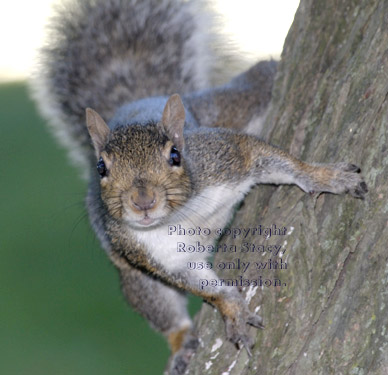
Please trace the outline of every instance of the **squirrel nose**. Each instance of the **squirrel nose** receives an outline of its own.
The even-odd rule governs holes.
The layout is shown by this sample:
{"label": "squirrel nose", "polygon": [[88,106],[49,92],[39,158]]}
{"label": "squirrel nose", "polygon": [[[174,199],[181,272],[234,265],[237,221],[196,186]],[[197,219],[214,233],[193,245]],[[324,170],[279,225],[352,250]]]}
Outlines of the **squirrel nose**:
{"label": "squirrel nose", "polygon": [[147,191],[147,189],[143,188],[137,188],[136,191],[132,193],[131,198],[131,202],[133,206],[136,210],[143,211],[152,209],[155,205],[156,203],[156,199],[155,192],[151,191]]}

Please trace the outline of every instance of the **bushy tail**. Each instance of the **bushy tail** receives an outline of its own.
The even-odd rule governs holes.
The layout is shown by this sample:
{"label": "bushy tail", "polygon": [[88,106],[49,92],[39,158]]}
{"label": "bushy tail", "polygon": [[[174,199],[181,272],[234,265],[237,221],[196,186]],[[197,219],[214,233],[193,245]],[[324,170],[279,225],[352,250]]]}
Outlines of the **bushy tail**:
{"label": "bushy tail", "polygon": [[112,117],[116,109],[126,102],[154,95],[167,95],[177,92],[182,93],[207,87],[213,59],[211,33],[203,16],[202,1],[189,2],[182,0],[81,0],[68,2],[58,10],[56,16],[52,19],[46,47],[41,50],[37,69],[32,80],[33,97],[37,100],[42,113],[52,125],[60,141],[69,149],[72,156],[79,162],[86,162],[94,156],[85,124],[85,108],[90,107],[96,110],[107,121]]}

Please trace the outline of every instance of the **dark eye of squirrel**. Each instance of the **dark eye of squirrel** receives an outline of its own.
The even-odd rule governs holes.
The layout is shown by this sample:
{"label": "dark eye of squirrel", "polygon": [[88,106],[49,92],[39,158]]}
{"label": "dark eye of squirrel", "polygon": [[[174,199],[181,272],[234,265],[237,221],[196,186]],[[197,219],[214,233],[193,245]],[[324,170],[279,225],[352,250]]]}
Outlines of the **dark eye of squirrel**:
{"label": "dark eye of squirrel", "polygon": [[172,166],[180,166],[181,162],[181,157],[179,152],[175,146],[172,146],[170,153],[170,155],[169,164]]}
{"label": "dark eye of squirrel", "polygon": [[101,156],[97,164],[97,170],[101,178],[105,177],[107,173],[107,169],[103,159]]}

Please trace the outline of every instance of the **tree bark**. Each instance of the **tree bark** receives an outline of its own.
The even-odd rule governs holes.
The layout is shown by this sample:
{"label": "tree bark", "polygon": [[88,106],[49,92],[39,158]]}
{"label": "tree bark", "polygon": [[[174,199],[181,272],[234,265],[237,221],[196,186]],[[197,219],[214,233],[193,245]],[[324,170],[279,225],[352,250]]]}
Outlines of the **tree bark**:
{"label": "tree bark", "polygon": [[[240,237],[224,236],[224,243],[239,247],[245,242],[261,245],[281,245],[284,254],[281,258],[270,252],[222,253],[217,255],[213,264],[229,261],[267,262],[267,269],[257,270],[250,266],[244,274],[241,270],[219,272],[225,279],[241,276],[247,279],[281,280],[281,286],[245,287],[242,291],[250,302],[251,311],[258,307],[266,327],[262,330],[249,329],[257,341],[250,358],[244,349],[238,350],[226,340],[224,325],[219,312],[205,304],[197,317],[197,329],[200,345],[185,374],[243,375],[260,374],[388,374],[388,190],[388,151],[387,147],[388,109],[388,0],[302,0],[285,43],[265,128],[265,139],[305,161],[327,163],[346,161],[360,166],[370,192],[364,201],[345,196],[326,194],[311,197],[294,186],[258,186],[245,200],[230,227],[245,228],[276,225],[287,228],[286,235]],[[268,269],[270,261],[284,262],[288,269]]]}

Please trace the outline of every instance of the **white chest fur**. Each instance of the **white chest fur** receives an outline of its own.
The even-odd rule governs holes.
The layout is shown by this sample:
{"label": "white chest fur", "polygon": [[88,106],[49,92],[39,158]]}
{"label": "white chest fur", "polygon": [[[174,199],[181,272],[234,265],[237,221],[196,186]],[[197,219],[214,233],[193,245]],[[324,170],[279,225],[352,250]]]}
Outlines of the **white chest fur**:
{"label": "white chest fur", "polygon": [[[246,180],[238,185],[227,184],[209,187],[205,189],[199,194],[191,199],[175,213],[171,217],[169,221],[157,228],[143,231],[137,230],[133,233],[138,241],[146,248],[150,256],[167,269],[171,271],[176,270],[182,270],[186,268],[188,262],[193,261],[203,261],[213,254],[207,250],[203,251],[192,251],[193,247],[198,249],[198,243],[205,246],[210,245],[214,245],[217,237],[217,229],[222,229],[229,221],[233,213],[234,206],[243,199],[245,194],[249,191],[253,184],[252,180]],[[171,231],[172,226],[186,231],[175,232]],[[209,229],[210,233],[204,229]]]}

